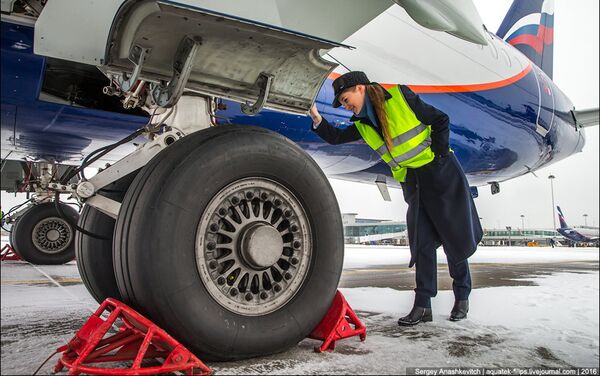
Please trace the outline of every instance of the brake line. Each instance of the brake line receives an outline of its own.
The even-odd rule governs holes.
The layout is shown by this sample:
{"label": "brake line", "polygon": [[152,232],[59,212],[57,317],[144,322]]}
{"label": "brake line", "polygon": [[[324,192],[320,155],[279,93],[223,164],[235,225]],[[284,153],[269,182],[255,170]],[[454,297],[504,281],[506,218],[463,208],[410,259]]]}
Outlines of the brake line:
{"label": "brake line", "polygon": [[[148,131],[149,126],[156,112],[156,108],[146,124],[121,140],[109,145],[96,149],[86,156],[79,167],[70,171],[62,176],[60,182],[61,184],[66,185],[70,179],[79,174],[83,180],[87,180],[83,172],[85,168],[116,148],[135,139],[143,133]],[[112,240],[110,238],[90,232],[80,227],[69,218],[64,212],[60,206],[60,194],[57,190],[55,194],[55,206],[57,211],[62,218],[77,231],[94,238],[104,240]],[[170,117],[173,112],[174,106],[163,120],[159,128],[160,129],[164,125],[164,121]]]}
{"label": "brake line", "polygon": [[65,184],[72,178],[78,174],[81,174],[84,179],[83,172],[84,168],[93,163],[116,148],[122,145],[135,139],[145,131],[145,127],[143,127],[138,129],[134,132],[117,142],[100,148],[93,151],[83,160],[81,166],[77,168],[72,171],[66,176],[61,179],[61,184]]}
{"label": "brake line", "polygon": [[[116,148],[138,137],[144,130],[143,127],[117,142],[97,149],[89,154],[83,161],[80,167],[72,170],[65,176],[61,177],[60,184],[65,184],[72,178],[78,174],[81,173],[83,179],[85,180],[83,173],[83,169]],[[61,207],[60,194],[57,190],[55,194],[55,207],[58,213],[73,229],[93,238],[103,240],[111,240],[111,238],[96,234],[82,228],[72,221],[72,219],[65,214]]]}
{"label": "brake line", "polygon": [[72,227],[76,230],[80,232],[93,238],[104,240],[111,240],[111,238],[96,234],[86,230],[80,227],[72,221],[72,219],[65,214],[61,207],[60,197],[60,193],[56,191],[55,196],[54,204],[55,202],[55,207],[59,215]]}

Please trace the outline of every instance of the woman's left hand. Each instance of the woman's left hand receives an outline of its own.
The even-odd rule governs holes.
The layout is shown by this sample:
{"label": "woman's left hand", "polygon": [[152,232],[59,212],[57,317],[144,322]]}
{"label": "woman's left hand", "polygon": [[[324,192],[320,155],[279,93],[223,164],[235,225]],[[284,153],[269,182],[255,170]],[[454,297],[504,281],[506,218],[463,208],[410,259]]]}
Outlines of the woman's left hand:
{"label": "woman's left hand", "polygon": [[322,119],[322,118],[315,104],[314,103],[309,112],[309,115],[313,121],[313,125],[315,125],[315,126],[321,123]]}

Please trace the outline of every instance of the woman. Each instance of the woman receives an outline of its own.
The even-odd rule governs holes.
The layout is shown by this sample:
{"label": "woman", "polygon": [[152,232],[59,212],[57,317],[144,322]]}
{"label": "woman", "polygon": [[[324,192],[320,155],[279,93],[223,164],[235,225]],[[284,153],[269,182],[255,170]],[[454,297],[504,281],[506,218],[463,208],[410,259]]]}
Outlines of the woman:
{"label": "woman", "polygon": [[449,320],[456,321],[467,318],[471,280],[467,258],[473,254],[482,237],[482,230],[466,177],[459,164],[449,147],[449,118],[445,113],[425,103],[406,86],[398,85],[387,90],[378,84],[370,81],[363,72],[353,71],[340,76],[333,83],[334,95],[333,108],[343,106],[354,113],[351,126],[341,129],[334,127],[321,116],[314,104],[309,113],[313,121],[313,130],[329,144],[339,144],[363,139],[390,166],[393,177],[401,183],[405,200],[408,204],[407,223],[411,255],[409,267],[416,265],[416,283],[414,304],[410,313],[397,321],[399,325],[408,326],[432,320],[431,300],[437,293],[437,279],[436,250],[442,244],[448,260],[449,273],[452,278],[455,301]]}

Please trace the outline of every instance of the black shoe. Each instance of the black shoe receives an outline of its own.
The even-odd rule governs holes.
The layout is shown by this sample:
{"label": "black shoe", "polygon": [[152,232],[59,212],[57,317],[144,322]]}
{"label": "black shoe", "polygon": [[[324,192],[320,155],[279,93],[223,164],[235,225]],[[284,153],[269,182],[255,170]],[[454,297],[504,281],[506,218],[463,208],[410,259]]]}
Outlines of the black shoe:
{"label": "black shoe", "polygon": [[469,304],[468,300],[456,300],[453,308],[451,312],[449,320],[452,321],[459,321],[464,319],[468,316],[467,315],[469,308]]}
{"label": "black shoe", "polygon": [[431,308],[427,308],[414,306],[409,314],[403,317],[398,320],[398,325],[403,326],[412,326],[417,324],[420,322],[432,322],[432,312]]}

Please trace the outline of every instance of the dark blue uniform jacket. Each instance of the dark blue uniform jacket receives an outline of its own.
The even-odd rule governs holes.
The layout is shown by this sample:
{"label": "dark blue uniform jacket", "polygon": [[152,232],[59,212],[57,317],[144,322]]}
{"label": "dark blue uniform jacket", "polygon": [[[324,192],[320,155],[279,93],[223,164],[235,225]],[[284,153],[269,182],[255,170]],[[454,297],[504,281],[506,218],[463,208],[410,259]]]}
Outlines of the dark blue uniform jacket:
{"label": "dark blue uniform jacket", "polygon": [[[449,152],[449,118],[445,113],[425,103],[406,86],[399,86],[408,104],[421,122],[432,126],[432,149],[437,157],[427,165],[414,169],[409,168],[405,182],[401,183],[405,200],[408,204],[407,223],[411,254],[410,268],[417,260],[416,254],[420,244],[426,244],[417,238],[417,223],[428,223],[434,227],[430,233],[437,235],[434,243],[442,244],[449,262],[457,263],[465,260],[473,254],[482,238],[483,233],[476,208],[474,204],[466,177],[454,154]],[[329,144],[338,144],[360,140],[361,136],[354,124],[344,128],[336,128],[324,119],[314,131]],[[373,126],[369,119],[353,116],[351,121],[359,120]],[[430,221],[419,221],[419,215],[427,215]],[[377,131],[381,134],[380,130],[374,126]]]}

